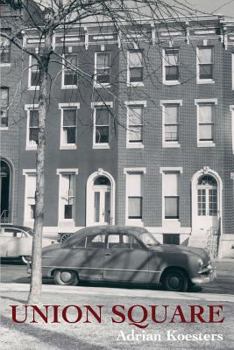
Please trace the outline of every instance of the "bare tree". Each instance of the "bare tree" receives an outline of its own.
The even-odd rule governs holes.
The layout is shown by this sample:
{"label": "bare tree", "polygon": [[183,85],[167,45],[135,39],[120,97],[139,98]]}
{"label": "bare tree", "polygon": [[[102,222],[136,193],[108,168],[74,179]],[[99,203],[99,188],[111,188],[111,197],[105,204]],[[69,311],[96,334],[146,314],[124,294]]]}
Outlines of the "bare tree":
{"label": "bare tree", "polygon": [[[85,79],[92,81],[93,77],[88,75],[78,67],[73,66],[69,63],[61,60],[61,56],[57,54],[53,44],[53,39],[54,35],[58,29],[64,31],[64,37],[71,29],[74,24],[81,26],[84,21],[94,21],[101,27],[103,21],[110,21],[120,35],[127,37],[129,30],[128,26],[130,25],[134,28],[138,28],[140,24],[149,22],[153,25],[165,24],[170,23],[169,18],[173,18],[177,25],[184,26],[184,17],[188,17],[196,14],[193,9],[184,2],[177,0],[74,0],[45,0],[35,1],[39,7],[31,6],[32,1],[26,0],[7,0],[2,1],[16,11],[19,9],[25,13],[25,17],[15,24],[11,33],[1,31],[1,36],[9,41],[14,45],[27,54],[33,57],[39,70],[38,81],[39,90],[37,92],[39,120],[39,127],[38,142],[36,158],[36,175],[35,214],[33,247],[32,256],[32,275],[30,292],[28,300],[29,303],[35,303],[39,302],[41,292],[42,280],[41,266],[42,234],[44,218],[44,178],[46,135],[46,122],[49,104],[51,78],[49,72],[49,68],[57,56],[57,61],[61,64],[69,64],[69,68],[77,72]],[[34,30],[40,42],[37,52],[24,45],[22,39],[24,31]]]}

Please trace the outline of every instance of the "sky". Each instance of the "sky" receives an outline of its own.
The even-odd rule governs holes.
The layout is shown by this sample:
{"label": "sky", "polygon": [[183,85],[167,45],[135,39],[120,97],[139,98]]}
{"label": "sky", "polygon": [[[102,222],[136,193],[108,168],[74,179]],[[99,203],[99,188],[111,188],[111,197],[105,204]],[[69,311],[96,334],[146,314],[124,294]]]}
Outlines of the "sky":
{"label": "sky", "polygon": [[186,3],[198,9],[199,10],[207,11],[209,13],[213,13],[228,16],[234,18],[234,0],[183,0],[180,2]]}

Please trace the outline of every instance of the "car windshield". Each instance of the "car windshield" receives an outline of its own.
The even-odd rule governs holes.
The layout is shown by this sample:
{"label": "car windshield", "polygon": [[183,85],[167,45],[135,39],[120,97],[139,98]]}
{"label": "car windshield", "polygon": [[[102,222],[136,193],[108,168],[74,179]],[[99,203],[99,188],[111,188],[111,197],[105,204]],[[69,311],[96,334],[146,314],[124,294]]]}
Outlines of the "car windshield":
{"label": "car windshield", "polygon": [[140,235],[140,236],[141,241],[147,246],[151,247],[153,246],[157,246],[161,244],[156,240],[152,234],[148,232],[145,232]]}

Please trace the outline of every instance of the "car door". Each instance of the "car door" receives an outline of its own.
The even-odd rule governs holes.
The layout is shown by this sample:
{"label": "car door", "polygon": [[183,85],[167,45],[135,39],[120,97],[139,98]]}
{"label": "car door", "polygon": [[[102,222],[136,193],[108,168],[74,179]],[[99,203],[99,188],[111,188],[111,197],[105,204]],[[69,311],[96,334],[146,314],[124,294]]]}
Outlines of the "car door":
{"label": "car door", "polygon": [[69,251],[64,260],[63,265],[65,267],[70,267],[74,268],[78,271],[80,280],[95,281],[99,281],[103,280],[103,265],[104,261],[105,241],[105,236],[101,234],[95,234],[93,235],[89,235],[81,240],[73,243],[69,248]]}
{"label": "car door", "polygon": [[12,242],[13,238],[13,232],[11,231],[6,231],[6,229],[2,227],[0,233],[0,256],[3,257],[7,257],[8,255],[9,244]]}
{"label": "car door", "polygon": [[138,283],[143,283],[148,282],[149,278],[148,265],[148,257],[149,257],[147,249],[141,245],[139,241],[133,236],[124,233],[118,234],[114,234],[112,233],[107,236],[107,248],[105,252],[104,271],[104,281],[122,282],[131,283],[131,282]]}
{"label": "car door", "polygon": [[32,238],[23,231],[17,228],[7,228],[6,231],[10,234],[12,234],[12,238],[8,243],[8,256],[15,257],[29,255],[33,254],[32,253]]}

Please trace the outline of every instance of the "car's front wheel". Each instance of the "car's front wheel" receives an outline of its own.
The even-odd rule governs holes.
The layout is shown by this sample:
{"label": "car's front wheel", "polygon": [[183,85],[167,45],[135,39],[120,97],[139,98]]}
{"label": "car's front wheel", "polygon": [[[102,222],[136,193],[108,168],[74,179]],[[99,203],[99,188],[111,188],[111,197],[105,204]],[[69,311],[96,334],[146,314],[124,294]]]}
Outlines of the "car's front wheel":
{"label": "car's front wheel", "polygon": [[54,280],[55,284],[60,285],[77,285],[79,281],[76,272],[67,270],[56,270],[54,273]]}
{"label": "car's front wheel", "polygon": [[185,273],[182,271],[178,269],[173,269],[166,271],[163,277],[163,286],[166,290],[171,291],[175,291],[186,292],[188,289],[189,284],[189,280]]}

